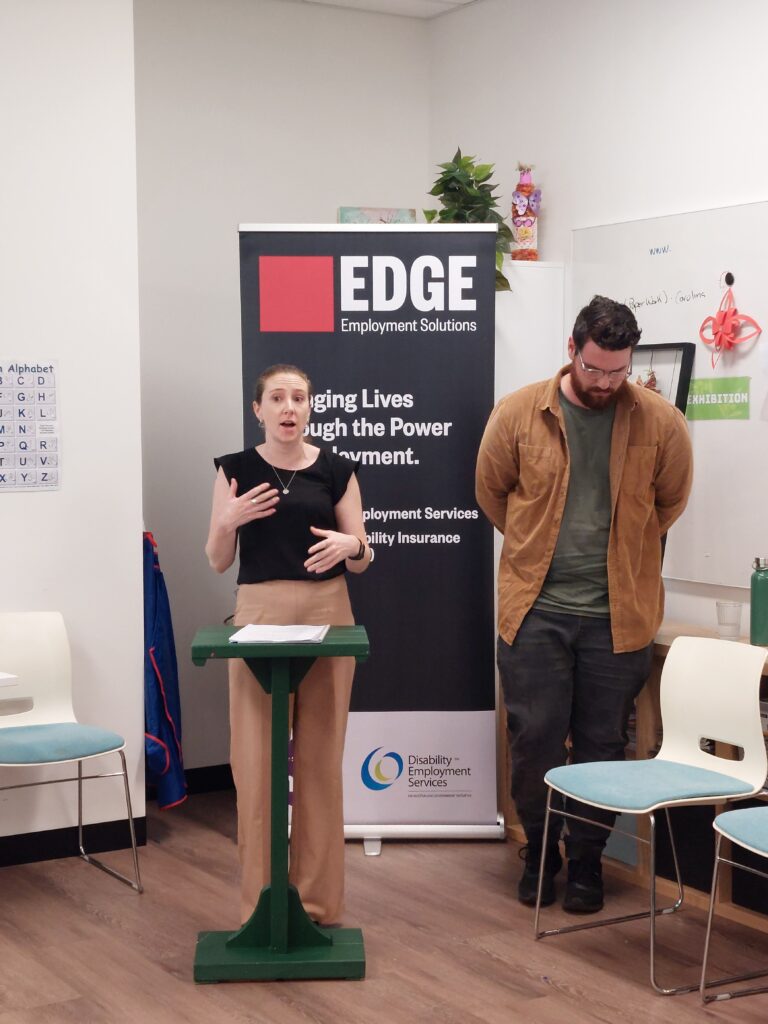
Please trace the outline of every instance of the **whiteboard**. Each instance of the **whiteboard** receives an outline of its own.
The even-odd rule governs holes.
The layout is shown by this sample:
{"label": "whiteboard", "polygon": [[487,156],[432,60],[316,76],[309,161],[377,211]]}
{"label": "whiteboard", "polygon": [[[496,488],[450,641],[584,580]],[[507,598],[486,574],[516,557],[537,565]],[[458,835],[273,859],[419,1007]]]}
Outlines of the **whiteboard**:
{"label": "whiteboard", "polygon": [[[570,297],[571,323],[579,309],[598,293],[630,305],[643,332],[641,343],[696,342],[693,377],[704,390],[722,378],[747,378],[749,401],[745,419],[692,419],[689,405],[689,426],[694,452],[694,484],[688,508],[669,533],[663,572],[669,578],[747,588],[754,556],[768,556],[768,202],[751,204],[575,230],[573,234],[573,260]],[[739,311],[754,318],[763,329],[763,335],[723,353],[714,370],[711,361],[712,349],[699,340],[699,329],[706,316],[715,315],[726,288],[724,273],[734,274],[733,294]]]}

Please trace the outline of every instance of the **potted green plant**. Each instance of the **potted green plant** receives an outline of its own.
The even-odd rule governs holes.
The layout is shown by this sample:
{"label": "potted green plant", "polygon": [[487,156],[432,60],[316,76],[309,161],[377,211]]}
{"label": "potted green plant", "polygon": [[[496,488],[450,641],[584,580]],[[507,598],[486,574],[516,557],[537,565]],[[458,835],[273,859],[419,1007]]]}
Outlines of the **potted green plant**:
{"label": "potted green plant", "polygon": [[504,252],[509,254],[512,237],[511,229],[497,211],[497,199],[492,195],[496,186],[489,181],[494,169],[494,164],[476,164],[474,156],[464,156],[458,148],[451,162],[439,164],[441,172],[429,194],[438,197],[443,208],[439,210],[423,210],[427,222],[454,223],[494,223],[498,225],[496,244],[496,290],[510,290],[509,282],[501,271]]}

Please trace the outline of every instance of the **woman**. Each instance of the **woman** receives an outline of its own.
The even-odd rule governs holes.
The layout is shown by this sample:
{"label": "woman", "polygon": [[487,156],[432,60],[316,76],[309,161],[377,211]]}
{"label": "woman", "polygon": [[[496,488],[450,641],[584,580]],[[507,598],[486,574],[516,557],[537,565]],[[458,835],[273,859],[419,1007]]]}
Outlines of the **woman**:
{"label": "woman", "polygon": [[[215,459],[217,470],[206,553],[212,568],[221,573],[232,565],[239,542],[239,586],[234,622],[238,627],[249,623],[346,625],[353,623],[344,572],[364,572],[372,557],[366,538],[355,463],[304,442],[304,433],[310,414],[312,386],[306,374],[295,366],[281,364],[265,369],[255,384],[253,410],[264,431],[264,442],[252,449]],[[306,911],[321,924],[338,923],[342,915],[344,851],[341,764],[354,665],[353,658],[320,658],[302,682],[292,703],[294,782],[289,879],[298,889]],[[242,871],[241,912],[243,922],[250,916],[270,873],[271,703],[243,660],[230,659],[231,764],[237,790],[239,851]]]}

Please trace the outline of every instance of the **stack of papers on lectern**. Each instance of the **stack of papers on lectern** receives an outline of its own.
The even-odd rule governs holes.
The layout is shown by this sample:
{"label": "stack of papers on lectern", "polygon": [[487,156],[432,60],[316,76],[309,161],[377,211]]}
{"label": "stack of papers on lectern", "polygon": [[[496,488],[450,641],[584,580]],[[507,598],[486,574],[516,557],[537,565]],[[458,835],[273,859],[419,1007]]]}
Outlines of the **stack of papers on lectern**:
{"label": "stack of papers on lectern", "polygon": [[249,624],[239,630],[229,638],[229,643],[319,643],[324,639],[330,627],[329,625],[314,626],[310,625],[283,625]]}

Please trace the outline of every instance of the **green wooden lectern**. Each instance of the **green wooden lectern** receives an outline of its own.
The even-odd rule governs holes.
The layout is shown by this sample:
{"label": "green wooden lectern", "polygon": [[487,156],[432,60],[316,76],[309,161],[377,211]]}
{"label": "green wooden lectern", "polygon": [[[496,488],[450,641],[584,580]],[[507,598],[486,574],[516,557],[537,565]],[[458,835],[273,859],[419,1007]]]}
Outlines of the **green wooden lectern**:
{"label": "green wooden lectern", "polygon": [[362,978],[366,970],[362,930],[349,928],[327,929],[315,925],[302,906],[297,889],[288,883],[288,790],[289,694],[295,691],[317,657],[352,656],[363,662],[369,654],[369,642],[364,626],[331,627],[324,640],[318,643],[229,643],[229,638],[237,627],[214,626],[199,629],[192,643],[192,661],[198,666],[213,658],[243,658],[272,700],[271,847],[271,882],[263,889],[253,914],[238,932],[212,931],[199,933],[195,956],[194,981],[205,983],[235,980]]}

